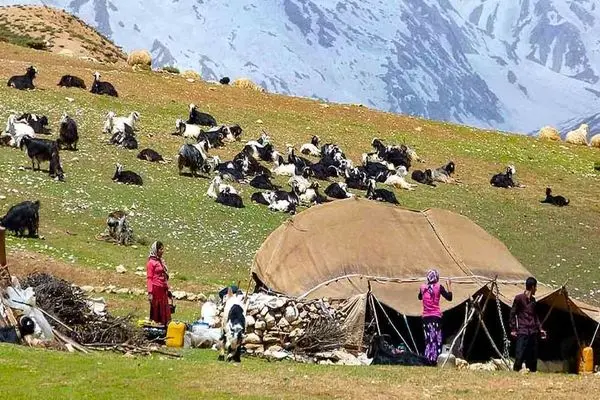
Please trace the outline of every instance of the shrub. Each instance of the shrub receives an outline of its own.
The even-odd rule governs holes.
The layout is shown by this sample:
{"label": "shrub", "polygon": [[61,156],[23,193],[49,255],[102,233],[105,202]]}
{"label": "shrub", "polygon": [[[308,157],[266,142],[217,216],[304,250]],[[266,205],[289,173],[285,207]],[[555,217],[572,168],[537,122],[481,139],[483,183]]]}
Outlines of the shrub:
{"label": "shrub", "polygon": [[180,72],[180,71],[177,67],[173,66],[170,66],[168,65],[161,68],[162,71],[174,74],[179,74]]}

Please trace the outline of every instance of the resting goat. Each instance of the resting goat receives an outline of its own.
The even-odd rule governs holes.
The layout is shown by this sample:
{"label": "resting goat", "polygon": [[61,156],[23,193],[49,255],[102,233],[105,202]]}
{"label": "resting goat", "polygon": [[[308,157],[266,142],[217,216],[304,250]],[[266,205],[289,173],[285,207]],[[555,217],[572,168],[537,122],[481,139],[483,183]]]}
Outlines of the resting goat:
{"label": "resting goat", "polygon": [[319,147],[319,137],[315,135],[316,136],[313,136],[310,143],[303,144],[301,147],[300,151],[302,154],[309,155],[316,157],[320,157],[321,155],[321,151]]}
{"label": "resting goat", "polygon": [[94,79],[91,89],[91,93],[101,95],[106,95],[114,97],[118,97],[118,93],[112,84],[108,82],[100,81],[100,77],[101,77],[99,72],[93,73]]}
{"label": "resting goat", "polygon": [[154,150],[149,148],[145,148],[138,153],[137,158],[141,160],[145,160],[151,162],[163,162],[165,161],[163,157],[158,152]]}
{"label": "resting goat", "polygon": [[74,87],[83,89],[87,89],[84,80],[76,76],[70,75],[64,75],[61,79],[57,85],[57,86],[64,87]]}
{"label": "resting goat", "polygon": [[217,126],[217,122],[215,118],[209,114],[198,111],[198,110],[195,104],[189,104],[189,117],[186,123],[189,124],[199,125],[206,126],[210,126],[212,127]]}
{"label": "resting goat", "polygon": [[414,170],[412,173],[411,178],[415,181],[422,184],[427,185],[434,187],[436,187],[436,185],[433,178],[433,173],[431,169],[427,169],[424,171],[418,170]]}
{"label": "resting goat", "polygon": [[32,127],[25,123],[16,121],[16,115],[10,115],[7,121],[6,129],[5,129],[7,137],[11,137],[8,142],[9,146],[13,147],[20,148],[21,142],[22,139],[27,136],[33,138],[35,137],[35,133]]}
{"label": "resting goat", "polygon": [[508,165],[505,173],[500,173],[495,175],[491,178],[490,183],[492,186],[504,188],[512,188],[510,187],[521,188],[525,186],[516,183],[513,178],[513,175],[516,174],[516,168],[512,165]]}
{"label": "resting goat", "polygon": [[26,123],[33,129],[36,134],[50,134],[50,130],[47,127],[49,123],[47,117],[43,115],[32,114],[28,113],[25,113],[16,119],[16,122],[22,123]]}
{"label": "resting goat", "polygon": [[6,86],[11,87],[21,90],[31,90],[36,89],[32,81],[36,78],[37,70],[33,65],[27,68],[25,75],[20,75],[12,76],[8,81]]}
{"label": "resting goat", "polygon": [[371,200],[377,200],[375,201],[385,202],[393,204],[399,204],[399,203],[394,193],[385,189],[376,189],[376,183],[374,179],[369,179],[369,185],[367,190],[366,197]]}
{"label": "resting goat", "polygon": [[244,208],[243,202],[241,197],[236,193],[232,192],[232,187],[226,184],[222,191],[217,194],[216,202],[230,207],[239,208]]}
{"label": "resting goat", "polygon": [[354,194],[347,191],[348,187],[346,183],[340,182],[334,182],[329,185],[324,191],[326,195],[332,198],[339,199],[344,199],[354,197]]}
{"label": "resting goat", "polygon": [[540,202],[554,205],[560,207],[566,206],[570,203],[569,199],[559,195],[557,196],[552,195],[552,191],[550,187],[546,188],[546,198]]}
{"label": "resting goat", "polygon": [[116,163],[116,170],[114,175],[112,179],[113,181],[125,184],[132,185],[136,185],[143,186],[143,181],[140,175],[132,171],[123,170],[123,165]]}

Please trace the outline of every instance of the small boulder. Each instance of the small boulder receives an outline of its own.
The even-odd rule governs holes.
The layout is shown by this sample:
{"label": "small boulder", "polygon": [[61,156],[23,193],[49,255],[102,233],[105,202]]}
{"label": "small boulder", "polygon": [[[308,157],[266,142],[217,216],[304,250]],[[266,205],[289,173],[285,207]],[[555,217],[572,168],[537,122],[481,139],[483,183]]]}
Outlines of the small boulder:
{"label": "small boulder", "polygon": [[262,341],[260,337],[254,333],[250,333],[245,336],[243,342],[245,344],[253,344],[257,345],[262,343]]}
{"label": "small boulder", "polygon": [[257,320],[254,325],[254,328],[257,330],[265,330],[267,325],[265,321],[261,320]]}
{"label": "small boulder", "polygon": [[178,299],[176,300],[181,300],[186,298],[187,297],[187,293],[184,291],[174,291],[173,293],[172,291],[173,298]]}
{"label": "small boulder", "polygon": [[126,273],[127,271],[127,269],[122,265],[118,265],[116,268],[116,272],[122,274]]}
{"label": "small boulder", "polygon": [[151,70],[152,58],[151,53],[146,50],[135,50],[130,53],[127,60],[128,65],[134,67],[138,67],[142,69]]}

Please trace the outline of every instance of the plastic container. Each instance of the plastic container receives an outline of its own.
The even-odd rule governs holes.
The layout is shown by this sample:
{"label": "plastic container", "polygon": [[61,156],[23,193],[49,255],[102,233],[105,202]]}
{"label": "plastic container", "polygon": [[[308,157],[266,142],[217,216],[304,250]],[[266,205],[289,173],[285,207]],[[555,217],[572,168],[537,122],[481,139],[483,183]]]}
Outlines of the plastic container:
{"label": "plastic container", "polygon": [[592,347],[584,347],[581,351],[581,355],[578,373],[581,374],[586,374],[593,373],[594,369],[593,360],[594,360],[593,351]]}
{"label": "plastic container", "polygon": [[168,325],[167,332],[166,343],[167,347],[183,347],[184,342],[184,338],[186,327],[186,325],[182,322],[171,321]]}

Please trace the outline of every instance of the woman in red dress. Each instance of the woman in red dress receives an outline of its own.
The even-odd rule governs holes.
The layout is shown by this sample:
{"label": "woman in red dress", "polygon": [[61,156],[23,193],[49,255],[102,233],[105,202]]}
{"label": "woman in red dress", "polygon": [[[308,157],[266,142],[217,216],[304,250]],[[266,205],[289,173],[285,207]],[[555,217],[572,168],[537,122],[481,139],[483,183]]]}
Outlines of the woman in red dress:
{"label": "woman in red dress", "polygon": [[171,312],[168,297],[168,281],[169,277],[167,267],[162,258],[164,250],[164,246],[159,240],[152,244],[147,264],[147,283],[148,297],[150,304],[150,319],[166,326],[171,319]]}

